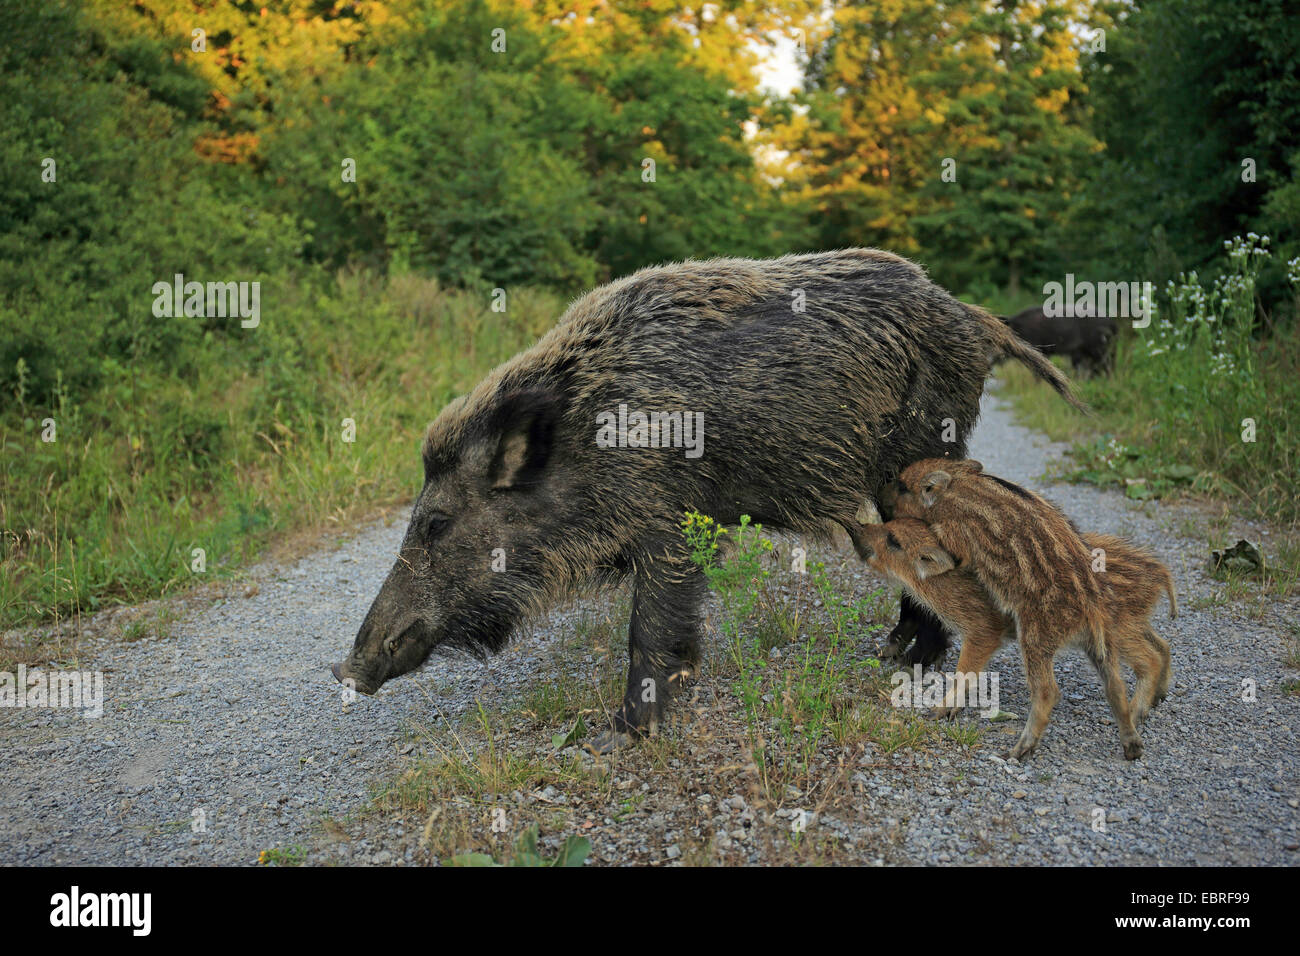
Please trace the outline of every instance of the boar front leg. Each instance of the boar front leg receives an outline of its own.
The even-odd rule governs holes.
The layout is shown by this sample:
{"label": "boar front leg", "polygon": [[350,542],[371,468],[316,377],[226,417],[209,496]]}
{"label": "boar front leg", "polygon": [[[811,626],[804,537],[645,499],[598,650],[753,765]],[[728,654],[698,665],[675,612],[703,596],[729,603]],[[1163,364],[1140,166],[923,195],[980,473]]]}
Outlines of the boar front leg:
{"label": "boar front leg", "polygon": [[1053,709],[1060,699],[1060,691],[1054,675],[1053,661],[1055,644],[1043,629],[1020,620],[1018,624],[1022,658],[1030,697],[1029,711],[1019,739],[1008,755],[1008,759],[1023,760],[1032,753],[1040,741]]}
{"label": "boar front leg", "polygon": [[611,728],[587,743],[587,749],[600,755],[626,746],[657,729],[667,699],[697,672],[700,656],[700,610],[707,588],[704,576],[686,555],[676,554],[639,564],[635,573],[629,639],[629,666],[627,686],[622,705],[613,716]]}

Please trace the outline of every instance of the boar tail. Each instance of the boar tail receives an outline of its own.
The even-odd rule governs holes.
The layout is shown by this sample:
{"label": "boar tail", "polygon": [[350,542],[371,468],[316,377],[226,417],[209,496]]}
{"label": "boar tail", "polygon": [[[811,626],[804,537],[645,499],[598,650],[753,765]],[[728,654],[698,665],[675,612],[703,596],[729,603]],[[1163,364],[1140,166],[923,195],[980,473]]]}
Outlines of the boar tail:
{"label": "boar tail", "polygon": [[991,362],[1006,358],[1014,359],[1025,365],[1038,377],[1050,385],[1070,404],[1085,414],[1091,414],[1088,406],[1077,397],[1067,377],[1038,350],[1017,336],[1011,328],[1002,320],[981,308],[963,303],[969,314],[983,325],[992,344]]}

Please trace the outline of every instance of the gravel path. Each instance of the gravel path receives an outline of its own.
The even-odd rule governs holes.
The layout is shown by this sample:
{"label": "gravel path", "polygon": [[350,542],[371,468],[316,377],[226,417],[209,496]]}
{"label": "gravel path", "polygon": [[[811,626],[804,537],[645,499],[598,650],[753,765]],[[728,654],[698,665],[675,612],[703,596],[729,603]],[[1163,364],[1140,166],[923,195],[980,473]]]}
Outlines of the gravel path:
{"label": "gravel path", "polygon": [[[410,722],[460,715],[485,690],[507,697],[551,665],[547,636],[572,626],[574,608],[558,611],[485,667],[472,660],[436,659],[417,676],[389,683],[380,696],[348,704],[326,668],[344,652],[390,565],[402,532],[399,524],[371,527],[339,549],[314,554],[287,568],[256,567],[250,575],[256,594],[231,597],[181,619],[163,639],[99,644],[81,666],[105,672],[105,714],[96,720],[62,709],[0,710],[0,734],[8,767],[0,784],[0,859],[11,864],[250,864],[268,848],[305,846],[321,860],[322,817],[343,818],[363,808],[371,785],[395,777],[412,758]],[[865,757],[853,783],[884,826],[904,827],[903,854],[914,863],[962,862],[979,847],[984,861],[1015,863],[1296,863],[1300,852],[1300,698],[1281,694],[1286,626],[1300,617],[1294,597],[1252,617],[1246,603],[1195,610],[1193,601],[1216,590],[1202,572],[1208,542],[1180,537],[1175,528],[1193,509],[1130,502],[1115,492],[1043,480],[1059,449],[1014,423],[989,397],[971,451],[990,471],[1045,491],[1084,528],[1130,535],[1159,554],[1173,570],[1182,611],[1176,622],[1157,612],[1156,627],[1173,645],[1173,693],[1144,726],[1145,757],[1125,763],[1095,674],[1082,656],[1063,655],[1056,665],[1063,696],[1037,754],[1023,767],[995,757],[1013,741],[1020,721],[991,725],[986,744],[968,753],[955,746],[912,755],[904,775]],[[1003,709],[1022,715],[1028,710],[1018,654],[1008,647],[998,654]],[[368,838],[343,844],[328,858],[369,863],[401,862],[411,851]],[[1258,699],[1243,701],[1243,679],[1256,682]],[[816,824],[851,840],[834,818]]]}

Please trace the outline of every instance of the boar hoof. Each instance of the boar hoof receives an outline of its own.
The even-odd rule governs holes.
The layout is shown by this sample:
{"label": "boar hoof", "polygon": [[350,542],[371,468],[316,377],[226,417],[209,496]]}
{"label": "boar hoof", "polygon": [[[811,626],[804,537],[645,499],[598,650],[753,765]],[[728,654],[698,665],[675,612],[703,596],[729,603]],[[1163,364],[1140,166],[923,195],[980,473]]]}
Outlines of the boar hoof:
{"label": "boar hoof", "polygon": [[584,749],[595,755],[604,755],[628,748],[635,744],[636,739],[632,734],[614,729],[609,729],[583,743]]}

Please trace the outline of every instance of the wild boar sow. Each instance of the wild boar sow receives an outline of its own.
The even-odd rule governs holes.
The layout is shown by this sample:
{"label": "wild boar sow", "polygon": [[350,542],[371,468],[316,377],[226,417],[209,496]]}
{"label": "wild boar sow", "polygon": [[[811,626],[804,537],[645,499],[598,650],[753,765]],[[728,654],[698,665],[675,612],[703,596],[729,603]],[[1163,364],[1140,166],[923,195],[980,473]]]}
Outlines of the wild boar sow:
{"label": "wild boar sow", "polygon": [[[706,587],[679,530],[684,510],[694,509],[731,524],[745,514],[769,527],[818,534],[855,521],[861,506],[908,463],[928,456],[963,455],[990,364],[1006,356],[1019,359],[1076,405],[1066,378],[992,315],[956,301],[907,260],[876,250],[856,249],[767,260],[716,259],[646,269],[580,297],[536,345],[494,370],[471,394],[450,404],[427,430],[422,451],[425,480],[395,564],[367,614],[348,657],[332,671],[367,694],[421,665],[435,648],[458,648],[479,656],[502,649],[516,625],[586,583],[632,577],[633,589],[627,692],[609,730],[592,743],[596,750],[613,749],[654,728],[676,683],[692,673],[699,658],[699,610]],[[903,615],[923,614],[909,602]]]}

